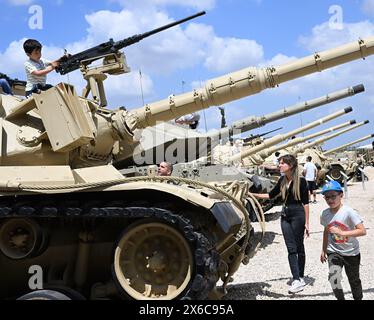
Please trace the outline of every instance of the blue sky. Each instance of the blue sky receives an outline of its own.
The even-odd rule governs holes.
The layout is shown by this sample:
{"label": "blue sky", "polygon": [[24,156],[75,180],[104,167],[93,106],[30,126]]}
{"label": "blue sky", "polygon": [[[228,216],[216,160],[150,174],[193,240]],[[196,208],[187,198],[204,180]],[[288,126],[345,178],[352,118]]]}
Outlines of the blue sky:
{"label": "blue sky", "polygon": [[[108,101],[113,108],[123,105],[130,108],[142,106],[138,69],[142,70],[145,101],[150,102],[165,98],[169,95],[191,90],[206,80],[248,66],[278,64],[363,37],[374,34],[374,0],[316,1],[276,0],[129,0],[83,1],[55,0],[0,0],[2,11],[8,13],[0,15],[0,21],[3,31],[0,38],[0,71],[19,78],[24,78],[22,42],[27,38],[36,38],[44,44],[43,56],[50,59],[60,56],[64,48],[73,53],[107,40],[110,36],[116,40],[146,31],[205,9],[206,15],[184,25],[165,32],[126,49],[127,60],[132,69],[132,73],[107,80]],[[225,105],[228,123],[250,115],[261,115],[301,101],[321,96],[331,92],[361,83],[366,85],[366,93],[281,121],[276,122],[253,132],[258,133],[283,126],[285,132],[351,104],[355,111],[345,118],[338,119],[314,130],[319,131],[328,126],[338,124],[354,118],[359,121],[368,119],[373,123],[326,143],[325,148],[333,147],[374,132],[374,78],[371,71],[374,67],[374,58],[370,57],[364,61],[359,61],[282,85],[278,88]],[[328,23],[332,16],[328,9],[333,5],[339,6],[343,14],[343,30],[331,30]],[[28,22],[32,16],[29,11],[34,4],[43,9],[43,29],[31,30]],[[50,82],[71,81],[80,91],[84,84],[79,73],[75,72],[68,79],[54,74],[48,77]],[[204,112],[209,129],[216,128],[220,125],[219,110],[214,107]]]}

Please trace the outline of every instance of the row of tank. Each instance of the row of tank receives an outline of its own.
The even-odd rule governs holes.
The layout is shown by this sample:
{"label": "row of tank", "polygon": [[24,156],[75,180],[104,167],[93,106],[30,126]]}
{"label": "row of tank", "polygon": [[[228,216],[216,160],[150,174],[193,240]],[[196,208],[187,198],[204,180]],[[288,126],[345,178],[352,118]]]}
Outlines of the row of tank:
{"label": "row of tank", "polygon": [[[258,166],[276,151],[291,148],[295,154],[300,154],[326,140],[343,132],[339,131],[327,137],[311,142],[306,142],[320,135],[346,127],[345,132],[365,123],[350,121],[307,137],[293,139],[283,145],[277,145],[291,137],[350,112],[352,108],[347,108],[285,134],[279,135],[250,146],[222,161],[220,140],[265,124],[363,91],[363,86],[357,86],[262,117],[253,117],[218,131],[213,135],[203,135],[181,129],[168,122],[180,116],[239,99],[303,76],[374,54],[374,36],[276,67],[248,68],[210,80],[201,88],[132,110],[107,108],[103,82],[108,74],[113,75],[129,72],[123,53],[118,51],[85,59],[79,64],[88,86],[80,97],[72,86],[64,83],[26,99],[0,94],[1,136],[0,201],[0,299],[15,299],[41,286],[45,290],[36,290],[25,296],[33,299],[80,298],[103,299],[123,297],[137,299],[200,299],[221,297],[240,264],[249,262],[255,248],[252,242],[253,230],[250,217],[255,214],[261,219],[262,212],[272,203],[259,204],[249,191],[264,192],[271,188],[275,181],[259,172]],[[164,160],[175,163],[174,177],[159,177],[151,170],[144,175],[146,165],[156,164]],[[29,286],[37,277],[30,279],[30,273],[38,273],[42,280],[39,286]],[[242,160],[250,163],[244,170],[234,165]],[[103,64],[91,66],[90,62],[103,58]],[[318,159],[327,159],[326,155],[315,149]],[[321,164],[333,176],[332,167]],[[223,280],[223,286],[217,287],[218,280]]]}
{"label": "row of tank", "polygon": [[[317,185],[321,185],[328,179],[333,179],[342,183],[345,175],[349,179],[360,177],[359,165],[361,161],[352,155],[347,162],[332,157],[336,152],[374,137],[374,133],[345,145],[326,151],[322,151],[321,145],[325,142],[369,123],[369,121],[356,122],[356,120],[351,120],[318,132],[301,137],[297,135],[351,112],[353,108],[349,107],[317,120],[304,126],[266,140],[260,137],[250,137],[243,147],[232,145],[233,137],[263,126],[269,123],[337,101],[364,92],[365,88],[362,84],[330,93],[324,96],[290,106],[275,112],[261,116],[251,116],[208,134],[200,134],[173,124],[161,124],[142,132],[139,145],[131,162],[139,162],[138,166],[131,166],[121,170],[124,175],[148,175],[151,167],[139,165],[144,162],[153,163],[159,163],[165,161],[173,164],[172,176],[211,183],[227,189],[234,181],[241,181],[249,183],[249,192],[259,193],[270,191],[279,177],[278,167],[274,167],[275,154],[292,154],[297,156],[301,171],[306,162],[306,158],[310,156],[318,169]],[[275,204],[263,200],[262,208],[265,212]],[[115,165],[119,168],[123,168],[126,164],[118,160]],[[256,216],[251,212],[252,222]]]}

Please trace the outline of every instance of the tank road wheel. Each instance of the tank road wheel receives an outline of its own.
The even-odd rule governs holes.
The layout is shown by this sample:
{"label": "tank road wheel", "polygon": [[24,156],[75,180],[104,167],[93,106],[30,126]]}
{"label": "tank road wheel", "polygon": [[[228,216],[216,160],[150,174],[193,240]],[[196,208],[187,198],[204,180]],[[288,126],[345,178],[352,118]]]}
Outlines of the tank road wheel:
{"label": "tank road wheel", "polygon": [[340,183],[342,183],[344,179],[341,173],[339,172],[345,172],[344,168],[339,165],[331,165],[331,169],[330,169],[328,174],[336,181]]}
{"label": "tank road wheel", "polygon": [[27,258],[33,257],[41,253],[42,249],[46,243],[46,236],[40,226],[35,221],[28,219],[12,219],[3,223],[0,228],[0,249],[4,255],[11,259],[17,260]]}
{"label": "tank road wheel", "polygon": [[190,283],[192,278],[194,262],[193,254],[190,246],[183,235],[178,230],[172,226],[162,222],[150,222],[144,219],[142,223],[133,223],[123,234],[116,247],[114,259],[114,269],[117,280],[126,294],[135,299],[141,300],[152,299],[174,299],[181,295],[186,289]]}
{"label": "tank road wheel", "polygon": [[181,299],[200,300],[207,298],[210,292],[214,289],[219,277],[220,256],[205,234],[194,230],[194,223],[183,216],[176,214],[164,209],[157,208],[131,207],[126,210],[133,216],[141,219],[127,227],[119,239],[115,248],[112,270],[114,279],[119,289],[125,296],[136,299],[151,300]]}

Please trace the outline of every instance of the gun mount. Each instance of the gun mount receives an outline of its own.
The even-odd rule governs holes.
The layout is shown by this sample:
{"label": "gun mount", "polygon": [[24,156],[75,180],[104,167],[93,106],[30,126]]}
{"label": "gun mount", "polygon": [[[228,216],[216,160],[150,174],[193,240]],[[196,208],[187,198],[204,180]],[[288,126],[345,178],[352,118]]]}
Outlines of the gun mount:
{"label": "gun mount", "polygon": [[[73,55],[65,53],[65,55],[59,59],[60,65],[56,68],[56,72],[65,75],[80,68],[84,78],[88,83],[82,94],[86,99],[92,91],[93,99],[99,103],[103,107],[107,106],[107,102],[103,82],[107,78],[106,74],[117,75],[130,72],[130,69],[127,64],[125,56],[120,50],[151,36],[198,17],[204,15],[206,11],[202,11],[186,18],[177,21],[158,28],[142,34],[137,34],[119,41],[115,42],[111,39],[107,42]],[[92,68],[88,67],[94,62],[103,58],[103,64]]]}
{"label": "gun mount", "polygon": [[107,42],[73,55],[68,55],[61,58],[59,67],[56,68],[56,72],[61,73],[59,74],[64,75],[80,68],[81,68],[82,64],[86,66],[97,60],[101,59],[109,54],[118,54],[119,50],[132,45],[144,39],[161,32],[178,25],[203,15],[205,15],[206,11],[202,11],[193,15],[177,21],[158,28],[145,33],[141,34],[134,35],[125,39],[115,42],[111,39]]}

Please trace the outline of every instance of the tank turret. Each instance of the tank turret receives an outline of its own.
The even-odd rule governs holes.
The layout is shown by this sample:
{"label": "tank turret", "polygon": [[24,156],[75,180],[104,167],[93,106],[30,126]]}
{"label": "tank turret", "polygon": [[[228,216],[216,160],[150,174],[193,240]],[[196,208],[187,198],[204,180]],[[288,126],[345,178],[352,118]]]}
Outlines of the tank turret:
{"label": "tank turret", "polygon": [[343,145],[336,148],[331,149],[324,152],[324,156],[325,154],[327,156],[339,151],[344,150],[344,149],[362,142],[368,140],[372,138],[374,138],[374,134],[371,134],[349,143]]}

